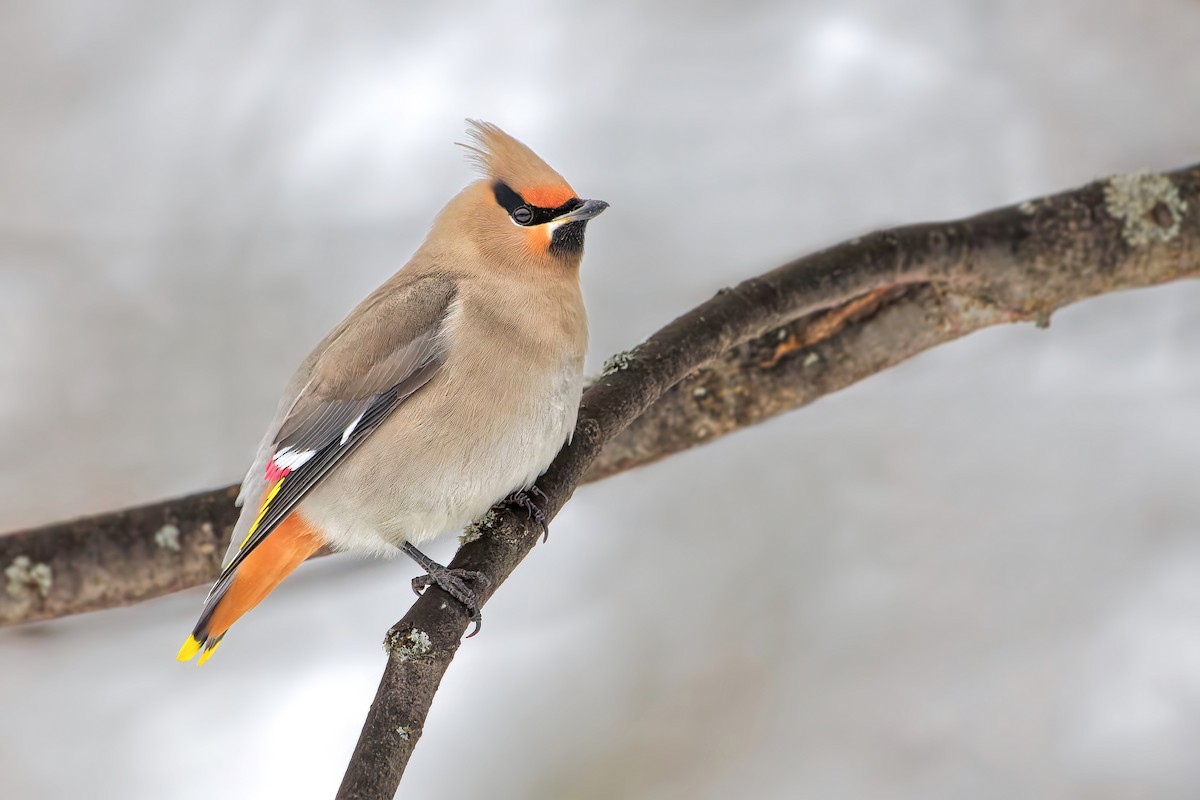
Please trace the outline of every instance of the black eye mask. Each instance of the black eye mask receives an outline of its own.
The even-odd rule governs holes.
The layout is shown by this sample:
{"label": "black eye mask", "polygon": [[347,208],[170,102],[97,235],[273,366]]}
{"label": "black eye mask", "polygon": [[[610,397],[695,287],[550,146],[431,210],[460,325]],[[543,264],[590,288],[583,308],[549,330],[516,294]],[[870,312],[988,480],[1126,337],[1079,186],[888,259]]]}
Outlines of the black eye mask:
{"label": "black eye mask", "polygon": [[524,226],[530,226],[542,224],[549,222],[582,206],[584,202],[578,198],[572,198],[555,208],[551,209],[533,205],[526,202],[518,193],[502,181],[496,181],[493,185],[494,196],[498,204],[506,210],[515,223]]}

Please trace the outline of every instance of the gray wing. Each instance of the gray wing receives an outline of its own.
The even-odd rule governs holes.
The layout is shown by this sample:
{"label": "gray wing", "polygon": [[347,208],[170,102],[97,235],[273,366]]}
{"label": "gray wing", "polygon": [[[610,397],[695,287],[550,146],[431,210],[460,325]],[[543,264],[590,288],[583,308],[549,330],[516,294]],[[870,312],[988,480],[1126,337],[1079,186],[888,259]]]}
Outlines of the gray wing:
{"label": "gray wing", "polygon": [[435,376],[446,359],[447,345],[443,324],[457,291],[451,277],[427,275],[398,285],[388,282],[370,297],[317,347],[293,377],[274,421],[245,480],[238,501],[244,504],[226,559],[226,566],[209,596],[217,596],[242,560],[264,540],[317,484],[378,427],[398,406]]}

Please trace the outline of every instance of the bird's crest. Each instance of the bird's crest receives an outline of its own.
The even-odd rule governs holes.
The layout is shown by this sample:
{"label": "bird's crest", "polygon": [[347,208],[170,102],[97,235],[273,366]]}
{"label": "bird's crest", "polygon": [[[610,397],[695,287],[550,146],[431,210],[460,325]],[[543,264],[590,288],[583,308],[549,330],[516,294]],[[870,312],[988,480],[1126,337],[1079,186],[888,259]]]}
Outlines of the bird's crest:
{"label": "bird's crest", "polygon": [[470,143],[460,143],[468,152],[468,159],[478,166],[487,178],[505,183],[526,201],[540,207],[555,208],[575,197],[575,192],[562,176],[547,164],[528,147],[493,124],[477,120],[468,120]]}

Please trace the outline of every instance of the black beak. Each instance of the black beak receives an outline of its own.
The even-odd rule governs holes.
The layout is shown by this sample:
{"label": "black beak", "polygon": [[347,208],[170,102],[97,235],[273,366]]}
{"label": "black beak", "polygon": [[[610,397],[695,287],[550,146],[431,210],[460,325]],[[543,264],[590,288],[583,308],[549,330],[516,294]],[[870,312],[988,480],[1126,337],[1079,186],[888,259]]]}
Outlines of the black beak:
{"label": "black beak", "polygon": [[592,219],[600,214],[610,206],[606,201],[590,199],[583,201],[582,205],[571,211],[556,218],[554,221],[562,223],[577,221],[584,221]]}

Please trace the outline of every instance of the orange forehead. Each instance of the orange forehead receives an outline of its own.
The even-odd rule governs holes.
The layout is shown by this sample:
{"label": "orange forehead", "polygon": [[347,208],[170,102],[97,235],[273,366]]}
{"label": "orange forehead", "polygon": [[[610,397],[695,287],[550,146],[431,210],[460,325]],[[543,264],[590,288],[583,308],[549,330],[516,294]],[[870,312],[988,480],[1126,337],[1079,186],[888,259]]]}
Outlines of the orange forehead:
{"label": "orange forehead", "polygon": [[521,197],[528,203],[543,208],[556,208],[576,196],[572,187],[565,185],[551,185],[528,188],[519,190]]}

